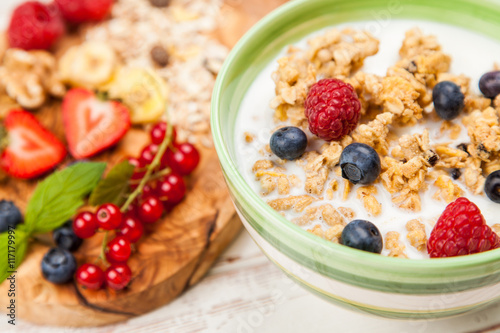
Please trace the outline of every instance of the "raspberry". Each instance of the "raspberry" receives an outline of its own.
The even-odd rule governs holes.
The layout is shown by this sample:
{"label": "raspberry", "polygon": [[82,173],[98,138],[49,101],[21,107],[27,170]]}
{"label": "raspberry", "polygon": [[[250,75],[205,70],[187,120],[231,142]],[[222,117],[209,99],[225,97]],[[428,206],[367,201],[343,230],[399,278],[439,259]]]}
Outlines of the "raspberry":
{"label": "raspberry", "polygon": [[472,254],[486,251],[500,247],[500,239],[486,223],[484,218],[479,209],[476,205],[465,198],[461,197],[448,205],[438,220],[430,235],[427,247],[430,257],[451,257]]}
{"label": "raspberry", "polygon": [[351,132],[356,127],[360,117],[360,112],[361,104],[353,87],[349,84],[337,79],[322,79],[313,85],[309,91],[305,103],[305,115],[309,122],[309,130],[318,137],[327,141],[338,140]]}
{"label": "raspberry", "polygon": [[31,1],[18,6],[14,11],[12,15],[7,34],[10,47],[15,48],[20,48],[25,50],[42,49],[48,49],[65,33],[65,28],[63,20],[59,12],[55,6],[51,5],[46,5],[35,1]]}
{"label": "raspberry", "polygon": [[68,22],[77,24],[80,23],[92,21],[99,21],[105,18],[109,13],[113,4],[113,0],[77,0],[79,1],[71,0],[55,0],[56,3],[63,16]]}

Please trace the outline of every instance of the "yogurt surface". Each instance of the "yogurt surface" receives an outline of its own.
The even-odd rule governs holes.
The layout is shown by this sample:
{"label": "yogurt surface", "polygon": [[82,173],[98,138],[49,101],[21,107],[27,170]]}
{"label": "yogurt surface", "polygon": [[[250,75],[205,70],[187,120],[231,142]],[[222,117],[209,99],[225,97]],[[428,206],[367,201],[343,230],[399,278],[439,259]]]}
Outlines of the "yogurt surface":
{"label": "yogurt surface", "polygon": [[[470,89],[479,95],[478,82],[482,74],[492,70],[495,61],[500,61],[500,43],[482,35],[457,27],[434,22],[413,20],[393,20],[374,35],[380,42],[378,53],[366,59],[361,70],[365,72],[385,76],[387,69],[400,59],[398,53],[407,30],[418,27],[427,35],[431,34],[436,36],[444,52],[452,56],[450,74],[463,74],[472,79]],[[262,148],[267,144],[274,130],[280,125],[290,125],[286,123],[277,123],[273,120],[274,110],[268,105],[275,96],[275,84],[271,77],[272,73],[278,68],[277,60],[286,54],[283,49],[277,58],[269,63],[256,78],[246,94],[241,104],[235,130],[235,140],[238,151],[238,167],[240,172],[255,192],[260,193],[262,189],[251,168],[257,160],[266,159],[277,161],[277,157],[271,154],[262,155]],[[327,183],[333,179],[337,179],[340,189],[334,192],[334,200],[328,200],[325,195],[318,201],[313,203],[310,207],[330,203],[334,208],[345,207],[353,209],[356,214],[355,219],[363,219],[373,222],[384,236],[391,230],[400,233],[400,239],[405,245],[407,258],[418,259],[428,258],[427,250],[419,251],[409,243],[406,236],[408,232],[405,226],[408,221],[418,218],[425,226],[427,238],[435,223],[447,205],[445,201],[431,198],[438,189],[429,181],[427,190],[420,192],[422,210],[418,212],[400,209],[391,201],[391,195],[379,181],[376,185],[378,192],[375,196],[382,206],[382,213],[377,216],[371,216],[364,207],[362,201],[356,198],[356,190],[360,185],[354,185],[347,199],[342,199],[342,185],[344,180],[331,171]],[[428,129],[431,144],[451,142],[450,147],[471,141],[463,124],[459,138],[451,140],[447,132],[441,133],[440,128],[441,122],[428,122],[414,126],[397,128],[398,136],[405,134],[422,133],[424,129]],[[500,205],[489,200],[485,194],[475,195],[470,192],[462,181],[454,181],[463,191],[465,196],[477,205],[490,226],[499,223]],[[289,195],[304,195],[305,171],[293,161],[287,161],[285,165],[287,175],[296,174],[302,182],[298,187],[292,187]],[[374,22],[364,21],[332,26],[326,29],[336,28],[340,29],[350,27],[361,31]],[[307,48],[307,40],[325,30],[321,30],[310,35],[294,45],[304,49]],[[302,228],[309,229],[317,224],[327,229],[328,225],[320,218]],[[288,221],[303,214],[289,210],[284,213]],[[261,198],[266,201],[282,197],[274,191]],[[244,136],[246,132],[255,135],[253,142],[246,142]],[[320,147],[309,144],[307,150],[316,150]],[[462,116],[451,122],[461,124]],[[306,134],[310,137],[314,137],[307,129]],[[387,255],[388,251],[384,248],[382,254]],[[428,112],[432,111],[432,106],[424,111]]]}

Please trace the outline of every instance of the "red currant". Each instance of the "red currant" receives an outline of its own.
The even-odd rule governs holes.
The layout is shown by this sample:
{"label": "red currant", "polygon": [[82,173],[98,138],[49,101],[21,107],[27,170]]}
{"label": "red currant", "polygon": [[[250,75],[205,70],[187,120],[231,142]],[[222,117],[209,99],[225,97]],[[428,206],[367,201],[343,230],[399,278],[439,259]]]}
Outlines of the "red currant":
{"label": "red currant", "polygon": [[142,195],[145,197],[154,194],[155,190],[154,191],[154,186],[151,186],[154,184],[147,184],[143,187],[142,191]]}
{"label": "red currant", "polygon": [[131,179],[131,188],[134,189],[137,187],[140,181],[144,176],[146,172],[147,171],[143,170],[145,166],[138,158],[130,157],[128,159],[129,163],[135,167],[134,173],[132,174]]}
{"label": "red currant", "polygon": [[87,263],[79,267],[76,273],[76,281],[81,285],[89,289],[96,290],[100,289],[103,285],[105,280],[104,273],[100,267],[96,265]]}
{"label": "red currant", "polygon": [[[158,122],[160,123],[155,124],[151,130],[150,133],[151,141],[153,144],[160,145],[163,141],[165,138],[166,133],[167,129],[167,123],[163,122]],[[177,136],[175,128],[173,128],[172,137],[171,143],[175,142],[176,136]]]}
{"label": "red currant", "polygon": [[73,230],[76,236],[83,239],[89,238],[93,236],[96,232],[98,228],[97,220],[95,215],[90,212],[82,212],[76,216],[73,222]]}
{"label": "red currant", "polygon": [[168,175],[162,180],[157,184],[156,193],[161,201],[168,201],[169,203],[176,204],[180,202],[184,197],[186,192],[186,188],[185,183],[182,177],[177,174],[173,173]]}
{"label": "red currant", "polygon": [[139,207],[138,212],[138,216],[141,221],[145,223],[154,223],[160,219],[163,213],[163,208],[162,204],[158,198],[158,197],[151,195],[146,197],[143,201]]}
{"label": "red currant", "polygon": [[144,232],[144,228],[141,222],[135,217],[127,215],[124,219],[120,227],[120,229],[117,233],[117,236],[123,237],[127,239],[132,243],[136,243],[140,239]]}
{"label": "red currant", "polygon": [[121,224],[122,220],[122,214],[117,206],[111,203],[107,203],[100,206],[96,214],[99,227],[105,230],[112,230],[117,228]]}
{"label": "red currant", "polygon": [[129,258],[131,254],[131,247],[130,242],[127,238],[123,237],[117,237],[107,243],[106,255],[106,259],[111,263],[121,263],[126,262]]}
{"label": "red currant", "polygon": [[[128,216],[132,217],[137,218],[138,210],[138,208],[136,204],[130,204],[127,209],[126,216]],[[124,220],[123,219],[122,222],[122,226],[124,222]]]}
{"label": "red currant", "polygon": [[125,288],[131,281],[132,273],[128,265],[124,264],[114,264],[107,269],[105,273],[106,285],[110,288],[116,290],[121,290]]}
{"label": "red currant", "polygon": [[137,169],[142,168],[143,166],[138,158],[132,157],[128,157],[127,159],[129,163]]}
{"label": "red currant", "polygon": [[171,148],[166,152],[164,160],[164,164],[168,165],[174,172],[178,173],[183,176],[188,175],[193,172],[199,163],[200,159],[200,155],[198,151],[192,144],[188,143],[183,143],[178,145],[174,146],[173,151]]}
{"label": "red currant", "polygon": [[151,145],[146,146],[142,151],[139,159],[140,163],[145,166],[151,164],[155,157],[158,151],[158,146],[154,144],[149,144]]}

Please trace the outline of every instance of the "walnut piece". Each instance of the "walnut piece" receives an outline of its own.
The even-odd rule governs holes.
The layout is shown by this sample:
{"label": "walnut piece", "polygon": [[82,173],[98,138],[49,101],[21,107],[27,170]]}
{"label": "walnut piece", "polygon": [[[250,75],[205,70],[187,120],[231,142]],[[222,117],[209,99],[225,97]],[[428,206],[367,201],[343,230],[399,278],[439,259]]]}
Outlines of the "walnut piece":
{"label": "walnut piece", "polygon": [[29,109],[35,109],[41,107],[45,102],[49,95],[61,97],[65,94],[66,90],[57,73],[56,66],[56,61],[53,55],[45,51],[26,51],[18,49],[8,49],[5,53],[2,65],[0,68],[0,85],[2,85],[8,95],[23,107]]}

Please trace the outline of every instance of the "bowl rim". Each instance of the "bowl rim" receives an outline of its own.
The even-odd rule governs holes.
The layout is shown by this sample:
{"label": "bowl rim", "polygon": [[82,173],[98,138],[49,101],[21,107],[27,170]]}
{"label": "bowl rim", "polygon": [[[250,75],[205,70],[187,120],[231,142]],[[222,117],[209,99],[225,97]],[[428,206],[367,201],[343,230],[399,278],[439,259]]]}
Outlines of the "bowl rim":
{"label": "bowl rim", "polygon": [[[306,231],[292,223],[270,207],[249,185],[240,172],[236,162],[232,160],[228,149],[225,144],[222,129],[220,104],[224,93],[223,86],[238,57],[250,41],[258,39],[258,35],[264,31],[277,20],[287,15],[290,11],[307,4],[313,4],[324,0],[293,0],[279,7],[267,15],[252,27],[236,44],[226,59],[218,75],[213,91],[211,103],[211,126],[214,143],[220,163],[225,175],[238,193],[243,194],[238,197],[244,199],[247,204],[258,208],[267,218],[259,223],[265,229],[272,224],[280,223],[280,227],[301,237],[310,248],[317,248],[318,245],[327,247],[344,256],[352,258],[356,261],[367,261],[384,269],[397,272],[401,270],[416,271],[422,273],[435,274],[437,270],[446,271],[452,271],[456,269],[472,268],[494,262],[500,261],[500,249],[492,250],[477,254],[447,258],[405,259],[385,256],[362,251],[328,241]],[[499,2],[484,0],[480,1],[474,0],[460,0],[470,5],[485,5],[496,6],[500,9]]]}

